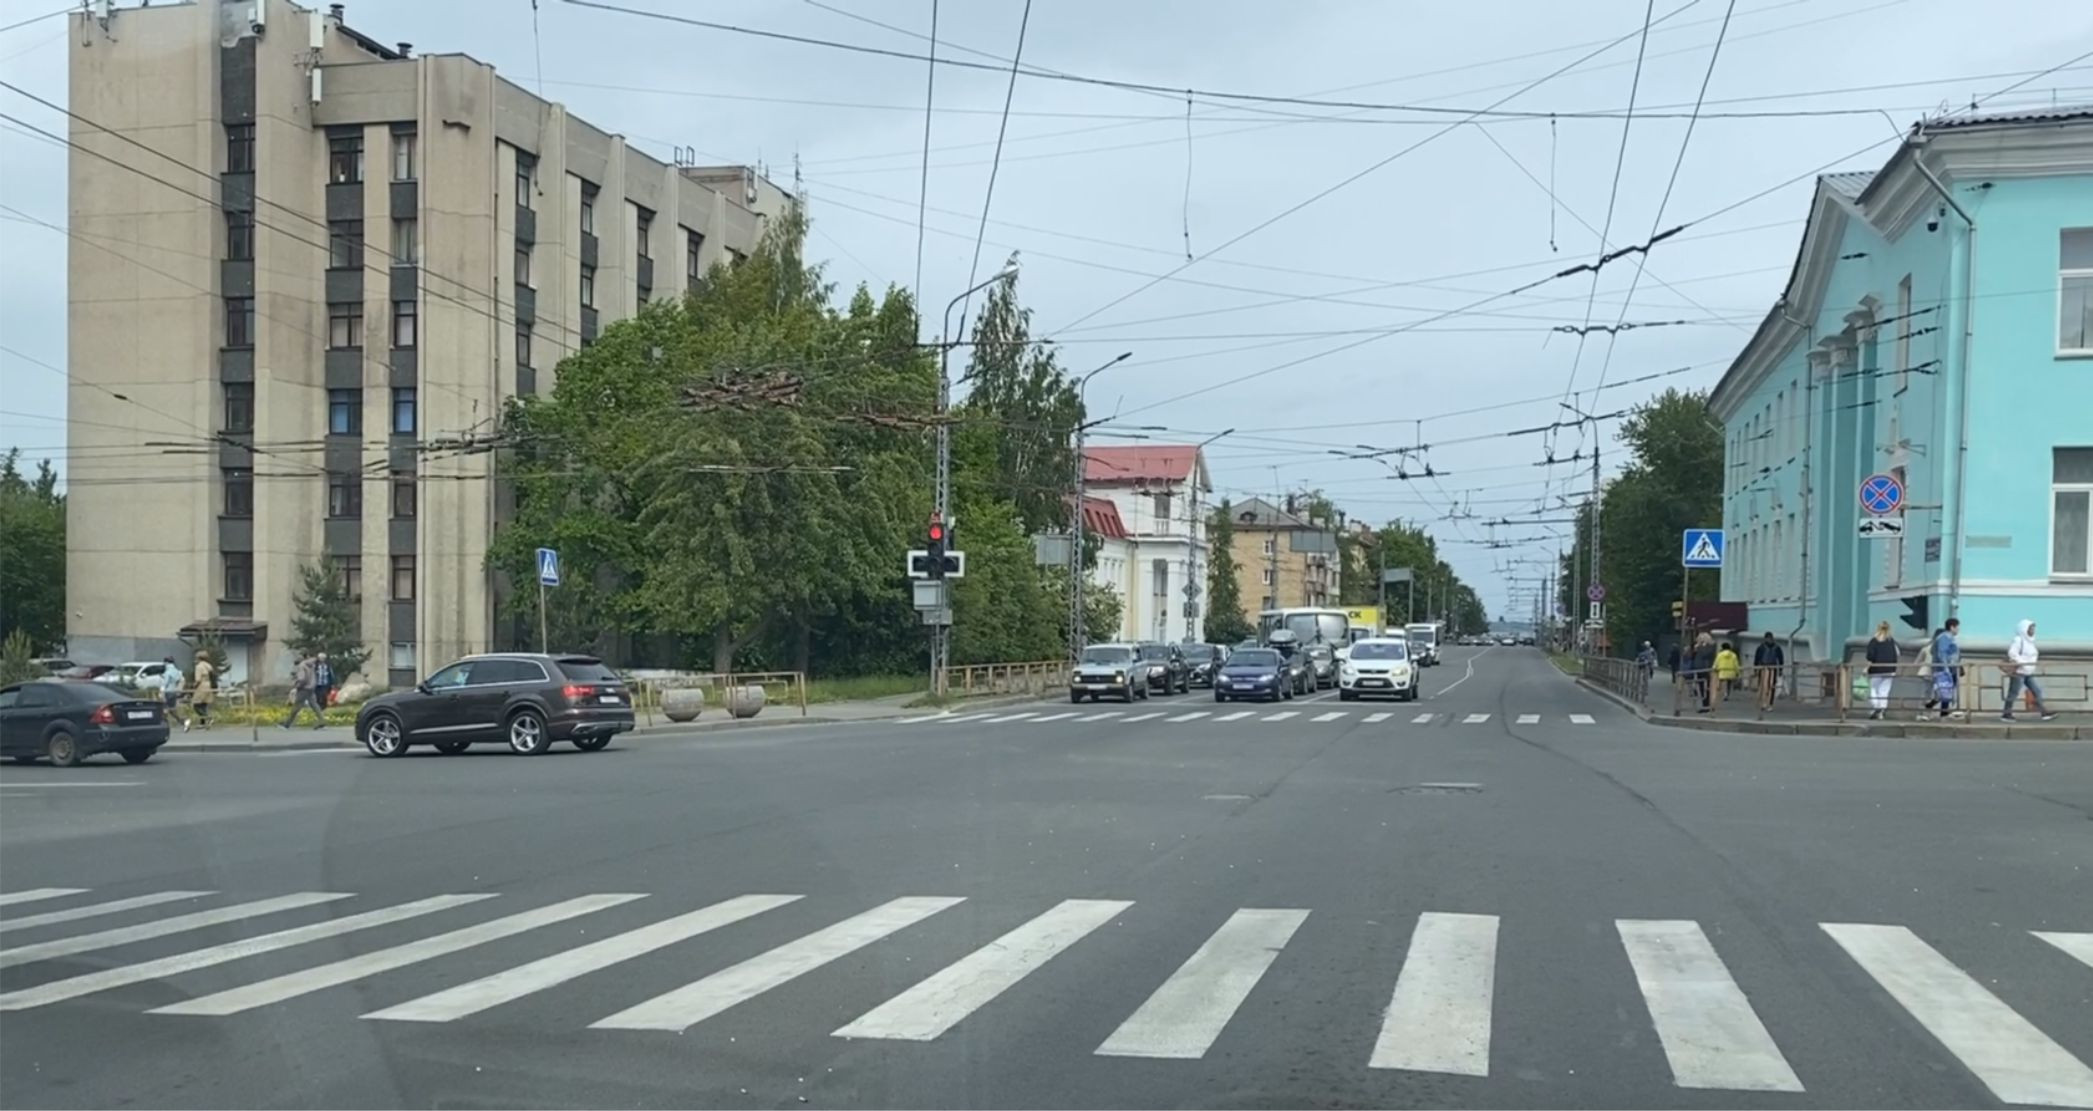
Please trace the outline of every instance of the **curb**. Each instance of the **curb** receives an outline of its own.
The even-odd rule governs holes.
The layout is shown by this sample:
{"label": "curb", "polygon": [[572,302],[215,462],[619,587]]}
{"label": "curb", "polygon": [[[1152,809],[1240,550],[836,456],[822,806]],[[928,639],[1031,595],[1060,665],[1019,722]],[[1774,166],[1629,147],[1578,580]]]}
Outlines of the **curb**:
{"label": "curb", "polygon": [[1995,727],[1977,727],[1967,723],[1943,726],[1915,722],[1875,724],[1863,721],[1776,721],[1727,719],[1711,717],[1675,717],[1660,715],[1610,691],[1576,677],[1576,684],[1636,714],[1644,723],[1667,728],[1760,735],[1865,737],[1929,739],[2051,741],[2093,740],[2093,725],[2023,724]]}
{"label": "curb", "polygon": [[170,740],[161,749],[171,753],[252,753],[331,750],[361,750],[364,746],[352,741],[296,741],[273,744],[246,743],[229,741],[185,742]]}

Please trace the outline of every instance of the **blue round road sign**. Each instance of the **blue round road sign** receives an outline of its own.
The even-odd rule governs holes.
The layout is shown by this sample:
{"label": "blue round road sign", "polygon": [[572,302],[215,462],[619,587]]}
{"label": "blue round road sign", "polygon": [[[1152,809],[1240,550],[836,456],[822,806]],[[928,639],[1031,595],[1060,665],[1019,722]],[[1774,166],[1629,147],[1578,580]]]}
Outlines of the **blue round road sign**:
{"label": "blue round road sign", "polygon": [[1903,484],[1892,475],[1877,473],[1864,480],[1859,489],[1859,498],[1863,508],[1874,515],[1886,515],[1897,511],[1902,506],[1905,495]]}

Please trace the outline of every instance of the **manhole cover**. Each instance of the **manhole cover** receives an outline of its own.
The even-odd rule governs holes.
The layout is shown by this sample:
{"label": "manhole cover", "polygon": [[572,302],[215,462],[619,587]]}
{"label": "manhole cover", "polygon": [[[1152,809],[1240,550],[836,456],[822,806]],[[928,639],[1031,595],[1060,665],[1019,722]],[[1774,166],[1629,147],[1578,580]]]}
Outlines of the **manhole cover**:
{"label": "manhole cover", "polygon": [[1391,788],[1389,793],[1420,795],[1445,795],[1481,793],[1484,785],[1477,783],[1440,782],[1408,785]]}

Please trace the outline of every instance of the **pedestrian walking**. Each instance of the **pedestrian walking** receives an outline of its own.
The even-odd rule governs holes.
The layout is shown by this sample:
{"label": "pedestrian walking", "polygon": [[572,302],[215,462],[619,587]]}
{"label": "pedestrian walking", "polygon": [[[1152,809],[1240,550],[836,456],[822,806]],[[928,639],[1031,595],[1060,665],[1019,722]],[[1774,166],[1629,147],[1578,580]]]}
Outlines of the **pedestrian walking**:
{"label": "pedestrian walking", "polygon": [[318,661],[311,656],[302,656],[294,666],[292,675],[291,706],[289,714],[282,724],[282,728],[289,729],[298,718],[302,709],[311,708],[314,713],[316,729],[324,725],[324,713],[314,700],[316,666]]}
{"label": "pedestrian walking", "polygon": [[1926,698],[1922,705],[1920,719],[1924,720],[1926,713],[1933,710],[1937,704],[1933,680],[1933,665],[1935,649],[1941,630],[1937,629],[1929,637],[1916,656],[1915,663],[1918,674],[1925,680]]}
{"label": "pedestrian walking", "polygon": [[[171,656],[163,657],[162,669],[159,679],[161,696],[164,702],[166,719],[172,720],[180,716],[180,703],[184,685],[182,669],[175,663]],[[182,716],[183,728],[186,732],[189,726],[186,716]]]}
{"label": "pedestrian walking", "polygon": [[[192,685],[191,702],[199,728],[207,730],[211,726],[210,715],[215,696],[216,670],[206,657],[199,655],[194,664]],[[184,731],[188,731],[189,723],[185,718]]]}
{"label": "pedestrian walking", "polygon": [[1638,693],[1646,702],[1648,689],[1657,663],[1657,653],[1650,641],[1644,639],[1635,659]]}
{"label": "pedestrian walking", "polygon": [[1667,669],[1674,684],[1678,682],[1681,664],[1682,650],[1680,643],[1674,643],[1668,650],[1666,654],[1666,663]]}
{"label": "pedestrian walking", "polygon": [[1741,660],[1732,643],[1726,641],[1721,644],[1715,656],[1714,664],[1721,700],[1726,702],[1735,687],[1741,671]]}
{"label": "pedestrian walking", "polygon": [[316,654],[314,670],[314,688],[315,702],[322,712],[331,704],[332,695],[336,684],[336,677],[326,653],[323,651]]}
{"label": "pedestrian walking", "polygon": [[[1955,709],[1960,677],[1959,619],[1950,618],[1928,645],[1927,651],[1932,662],[1931,693],[1928,705],[1937,708],[1939,720],[1962,716]],[[1920,718],[1924,721],[1925,715],[1922,711]]]}
{"label": "pedestrian walking", "polygon": [[1693,651],[1686,668],[1693,684],[1693,692],[1699,703],[1698,713],[1711,713],[1711,693],[1716,647],[1711,635],[1703,631],[1696,640]]}
{"label": "pedestrian walking", "polygon": [[1881,720],[1884,716],[1889,704],[1892,687],[1900,659],[1900,653],[1887,620],[1878,624],[1875,634],[1866,646],[1867,674],[1871,712],[1869,716],[1871,720]]}
{"label": "pedestrian walking", "polygon": [[2013,710],[2016,700],[2024,688],[2033,699],[2040,720],[2052,721],[2057,715],[2047,708],[2036,674],[2039,655],[2035,640],[2035,621],[2023,620],[2018,623],[2018,632],[2009,645],[2007,653],[2008,663],[2011,668],[2001,719],[2010,722],[2016,720]]}
{"label": "pedestrian walking", "polygon": [[1775,700],[1778,687],[1779,675],[1785,664],[1784,648],[1776,641],[1773,631],[1767,631],[1755,650],[1753,663],[1757,682],[1760,710],[1771,709]]}

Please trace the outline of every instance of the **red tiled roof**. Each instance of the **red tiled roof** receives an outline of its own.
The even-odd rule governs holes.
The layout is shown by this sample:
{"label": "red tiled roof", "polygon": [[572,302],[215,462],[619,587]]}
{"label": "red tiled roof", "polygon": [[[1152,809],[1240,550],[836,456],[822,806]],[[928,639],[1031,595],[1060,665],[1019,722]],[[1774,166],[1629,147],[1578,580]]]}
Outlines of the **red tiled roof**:
{"label": "red tiled roof", "polygon": [[1198,449],[1192,445],[1127,445],[1085,448],[1085,481],[1094,483],[1165,482],[1185,481],[1191,478],[1198,458]]}
{"label": "red tiled roof", "polygon": [[1090,534],[1111,539],[1125,539],[1131,535],[1119,513],[1116,504],[1109,499],[1085,497],[1084,502],[1084,527]]}

